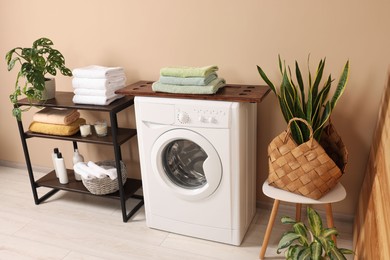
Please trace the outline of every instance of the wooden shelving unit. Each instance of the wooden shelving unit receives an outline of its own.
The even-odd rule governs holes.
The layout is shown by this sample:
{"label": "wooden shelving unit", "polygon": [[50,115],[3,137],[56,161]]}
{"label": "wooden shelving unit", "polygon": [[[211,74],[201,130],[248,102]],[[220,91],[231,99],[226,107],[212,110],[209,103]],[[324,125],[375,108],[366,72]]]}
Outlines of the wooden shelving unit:
{"label": "wooden shelving unit", "polygon": [[[74,148],[77,148],[77,143],[81,142],[93,144],[99,144],[112,146],[115,156],[116,169],[120,169],[120,162],[122,158],[120,146],[136,135],[136,130],[127,128],[118,128],[117,113],[132,106],[134,102],[132,96],[127,96],[115,101],[109,105],[105,106],[85,105],[75,104],[72,102],[73,92],[56,92],[56,98],[47,101],[33,102],[33,105],[44,107],[67,108],[72,109],[96,111],[109,113],[111,126],[108,129],[108,135],[105,137],[98,137],[94,135],[87,137],[81,137],[80,133],[70,136],[60,136],[37,133],[29,131],[24,131],[22,121],[17,121],[29,176],[34,200],[37,205],[44,201],[60,190],[80,193],[92,195],[84,186],[81,182],[75,180],[73,170],[67,169],[69,182],[68,184],[60,184],[55,174],[54,170],[37,180],[35,179],[29,154],[27,142],[28,138],[40,138],[53,139],[72,142]],[[118,170],[118,178],[119,190],[111,194],[103,195],[93,195],[98,197],[115,199],[119,200],[121,205],[123,222],[127,222],[131,217],[144,204],[143,196],[134,194],[141,188],[142,184],[141,180],[128,178],[125,184],[122,183],[121,171]],[[135,198],[139,201],[134,208],[127,212],[125,201],[130,198]],[[39,198],[37,190],[40,186],[52,189],[48,192]],[[19,106],[27,106],[31,104],[27,99],[23,99],[17,102]]]}

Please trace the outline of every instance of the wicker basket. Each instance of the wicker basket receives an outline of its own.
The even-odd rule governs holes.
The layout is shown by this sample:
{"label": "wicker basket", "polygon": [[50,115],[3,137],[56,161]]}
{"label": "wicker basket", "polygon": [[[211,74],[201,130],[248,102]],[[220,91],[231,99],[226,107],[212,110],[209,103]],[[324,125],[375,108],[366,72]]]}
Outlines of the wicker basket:
{"label": "wicker basket", "polygon": [[[321,146],[313,137],[313,132],[310,125],[304,120],[299,118],[292,118],[288,125],[287,130],[272,140],[268,147],[269,174],[268,179],[269,184],[278,188],[308,197],[314,199],[319,199],[334,187],[338,182],[344,171],[347,160],[347,151],[339,136],[331,124],[325,127],[321,139]],[[302,144],[297,145],[290,135],[290,124],[297,120],[306,124],[310,131],[310,140]],[[324,150],[329,148],[329,152]]]}
{"label": "wicker basket", "polygon": [[[89,191],[93,194],[98,195],[102,195],[109,194],[115,192],[119,190],[118,182],[117,178],[113,180],[112,181],[110,177],[107,176],[103,178],[98,178],[88,179],[82,178],[82,182],[87,189]],[[127,179],[127,170],[125,164],[121,161],[120,160],[121,170],[122,184],[124,185]],[[116,165],[115,161],[110,160],[106,161],[103,161],[95,163],[100,166],[109,166],[116,167]]]}

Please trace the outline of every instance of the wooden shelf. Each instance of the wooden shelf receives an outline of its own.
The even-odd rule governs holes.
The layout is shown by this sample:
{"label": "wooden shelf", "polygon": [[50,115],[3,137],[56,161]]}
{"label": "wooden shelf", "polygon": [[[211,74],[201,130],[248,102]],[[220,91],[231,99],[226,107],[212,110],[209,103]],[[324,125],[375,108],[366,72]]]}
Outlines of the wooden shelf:
{"label": "wooden shelf", "polygon": [[114,101],[108,105],[91,105],[77,104],[73,103],[72,99],[74,95],[73,92],[65,92],[57,91],[54,99],[43,101],[33,101],[30,103],[28,99],[26,98],[19,100],[17,104],[20,106],[28,106],[31,104],[36,106],[47,107],[64,108],[86,110],[98,111],[113,112],[117,112],[133,104],[134,102],[133,97],[129,96],[126,96],[122,98],[118,99]]}
{"label": "wooden shelf", "polygon": [[121,94],[129,96],[143,96],[162,97],[173,98],[192,99],[211,100],[224,101],[239,102],[243,102],[260,103],[264,98],[270,92],[270,88],[268,86],[254,85],[228,84],[224,87],[219,90],[216,94],[207,95],[203,94],[178,94],[159,92],[153,92],[152,87],[153,81],[140,81],[125,87],[116,91],[117,94]]}
{"label": "wooden shelf", "polygon": [[[74,135],[70,136],[66,136],[50,135],[32,132],[30,131],[25,132],[26,138],[36,137],[61,140],[81,142],[98,144],[109,145],[113,145],[113,140],[111,130],[109,126],[107,136],[103,137],[99,137],[94,134],[90,136],[86,137],[82,137],[79,132]],[[119,146],[124,143],[136,135],[137,131],[135,129],[121,128],[117,128],[117,142]]]}
{"label": "wooden shelf", "polygon": [[[119,191],[110,194],[102,195],[96,195],[89,192],[85,187],[81,181],[77,181],[74,176],[74,171],[69,169],[67,170],[69,182],[68,184],[61,184],[56,176],[55,172],[52,171],[38,180],[36,182],[37,186],[41,187],[45,187],[62,190],[81,193],[89,195],[93,195],[101,197],[116,199],[120,199]],[[124,195],[125,200],[133,196],[136,191],[141,188],[142,184],[141,180],[129,178],[127,180],[123,187]]]}

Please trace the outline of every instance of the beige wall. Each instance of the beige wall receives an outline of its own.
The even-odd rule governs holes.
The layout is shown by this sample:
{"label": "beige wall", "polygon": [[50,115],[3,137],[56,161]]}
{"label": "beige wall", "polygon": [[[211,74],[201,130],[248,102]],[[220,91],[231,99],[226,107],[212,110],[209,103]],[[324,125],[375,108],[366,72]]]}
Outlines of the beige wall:
{"label": "beige wall", "polygon": [[[65,55],[68,67],[73,68],[94,64],[125,67],[129,83],[142,79],[157,80],[160,67],[171,65],[183,65],[198,66],[216,63],[220,68],[219,74],[230,83],[263,84],[256,70],[256,64],[261,65],[274,81],[279,81],[277,55],[281,54],[291,66],[295,59],[304,65],[310,52],[313,68],[320,58],[327,57],[326,73],[337,79],[345,62],[348,58],[352,66],[348,87],[337,107],[332,118],[351,154],[346,175],[341,179],[348,192],[347,200],[334,206],[337,213],[353,214],[364,172],[377,114],[378,104],[385,82],[390,53],[390,36],[388,32],[390,2],[385,0],[367,1],[338,0],[322,1],[303,0],[289,1],[244,0],[240,1],[206,0],[191,1],[181,0],[142,1],[126,0],[86,0],[82,1],[16,0],[10,1],[0,0],[0,52],[2,56],[10,49],[17,46],[27,47],[36,39],[42,36],[51,38],[59,50]],[[4,60],[0,64],[0,81],[3,94],[0,98],[0,160],[23,163],[24,159],[15,121],[11,114],[11,106],[7,98],[13,87],[16,71],[8,72]],[[271,94],[259,107],[259,121],[258,140],[259,162],[258,172],[259,186],[267,176],[266,147],[272,138],[285,128],[275,97]],[[65,156],[71,157],[71,144],[62,142],[37,139],[28,141],[34,165],[50,166],[49,152],[55,145],[66,152]],[[110,154],[110,148],[84,145],[80,149],[90,159],[100,158],[98,153]],[[58,90],[72,91],[70,78],[57,76]],[[134,126],[133,113],[127,113],[119,119],[125,126]],[[136,142],[132,140],[132,147],[124,147],[125,155],[136,151]],[[259,188],[257,197],[261,201],[267,201]],[[31,112],[23,116],[26,123],[31,119]],[[136,164],[138,159],[135,155],[129,160]]]}

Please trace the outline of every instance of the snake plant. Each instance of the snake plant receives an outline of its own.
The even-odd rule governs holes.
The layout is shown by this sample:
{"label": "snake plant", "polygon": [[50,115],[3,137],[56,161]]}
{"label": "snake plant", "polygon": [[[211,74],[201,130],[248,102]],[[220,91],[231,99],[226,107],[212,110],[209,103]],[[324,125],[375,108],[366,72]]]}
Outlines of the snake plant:
{"label": "snake plant", "polygon": [[303,222],[297,222],[293,219],[289,217],[282,217],[281,222],[284,224],[292,224],[292,230],[284,233],[278,245],[277,253],[280,254],[286,247],[285,255],[286,259],[291,260],[300,259],[298,260],[337,259],[346,259],[345,254],[351,254],[355,253],[351,250],[343,248],[338,248],[332,238],[332,236],[338,235],[338,231],[334,228],[325,228],[323,227],[321,218],[317,212],[310,207],[307,207],[307,217],[309,225],[309,229]]}
{"label": "snake plant", "polygon": [[[316,74],[313,79],[309,67],[308,70],[308,86],[306,91],[300,68],[297,61],[295,61],[295,75],[297,83],[294,83],[290,67],[286,67],[285,62],[283,65],[279,55],[279,67],[282,77],[279,92],[269,79],[261,67],[257,66],[258,71],[261,77],[276,95],[278,98],[279,104],[284,118],[288,123],[291,118],[297,117],[306,120],[313,129],[313,136],[319,143],[323,129],[330,117],[337,102],[343,93],[347,83],[349,72],[349,61],[346,62],[335,91],[332,97],[328,98],[333,80],[330,74],[324,83],[320,86],[323,75],[326,59],[321,59],[317,68]],[[300,122],[294,122],[291,126],[291,132],[294,140],[298,144],[305,142],[309,139],[310,132],[306,125]]]}

